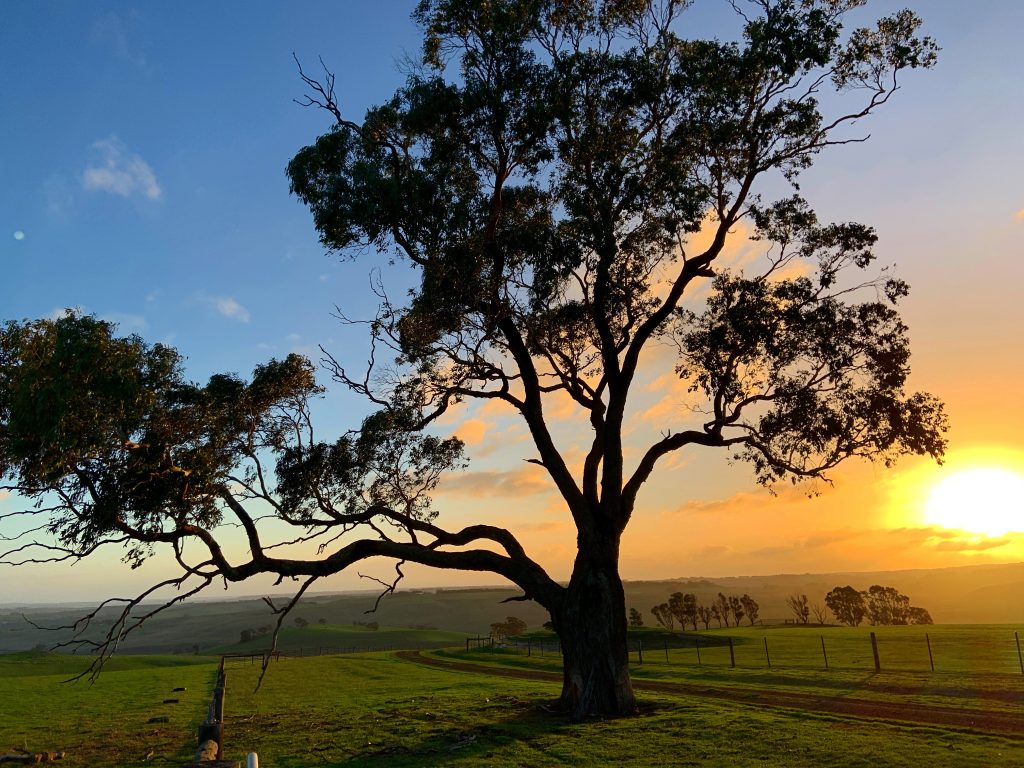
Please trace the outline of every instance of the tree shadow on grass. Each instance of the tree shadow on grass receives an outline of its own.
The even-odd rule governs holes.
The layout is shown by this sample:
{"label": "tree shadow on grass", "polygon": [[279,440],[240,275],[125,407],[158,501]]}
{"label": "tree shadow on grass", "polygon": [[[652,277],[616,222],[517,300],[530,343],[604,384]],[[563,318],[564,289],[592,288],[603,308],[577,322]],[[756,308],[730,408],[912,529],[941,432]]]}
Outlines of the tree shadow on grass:
{"label": "tree shadow on grass", "polygon": [[[394,739],[387,731],[382,731],[379,743],[368,744],[365,750],[344,760],[323,762],[329,768],[356,768],[360,766],[448,766],[463,762],[478,764],[493,760],[506,764],[530,764],[549,761],[553,758],[545,753],[554,741],[570,748],[572,740],[585,738],[588,732],[587,724],[601,719],[576,723],[556,709],[557,701],[548,699],[522,699],[508,695],[491,697],[469,714],[464,713],[447,727],[450,718],[426,712],[405,715],[403,723],[396,723]],[[401,738],[402,726],[422,726],[427,732],[417,739]],[[660,705],[645,703],[640,712],[641,716],[653,713]]]}

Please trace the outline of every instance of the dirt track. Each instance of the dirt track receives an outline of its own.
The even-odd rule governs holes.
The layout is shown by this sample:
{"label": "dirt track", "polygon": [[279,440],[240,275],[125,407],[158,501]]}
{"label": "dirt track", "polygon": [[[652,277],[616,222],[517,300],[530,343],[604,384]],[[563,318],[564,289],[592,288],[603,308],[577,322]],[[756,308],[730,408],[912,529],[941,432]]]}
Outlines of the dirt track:
{"label": "dirt track", "polygon": [[[914,703],[894,703],[846,697],[839,698],[810,694],[739,688],[717,688],[693,684],[634,680],[634,688],[670,694],[690,695],[763,707],[795,709],[903,724],[935,726],[968,730],[972,732],[1024,740],[1024,717],[1012,713],[988,710],[941,707]],[[401,651],[396,654],[404,660],[437,668],[529,680],[560,681],[562,675],[542,671],[495,667],[423,656],[419,651]]]}

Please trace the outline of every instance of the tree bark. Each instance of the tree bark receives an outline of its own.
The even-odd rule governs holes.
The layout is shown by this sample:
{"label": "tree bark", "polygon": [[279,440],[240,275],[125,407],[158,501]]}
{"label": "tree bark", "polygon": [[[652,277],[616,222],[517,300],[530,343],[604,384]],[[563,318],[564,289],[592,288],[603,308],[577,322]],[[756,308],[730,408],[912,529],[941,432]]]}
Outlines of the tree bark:
{"label": "tree bark", "polygon": [[560,637],[563,656],[563,687],[560,702],[561,708],[577,721],[589,715],[604,715],[617,716],[635,714],[637,707],[628,669],[627,625],[624,593],[617,566],[618,544],[616,535],[613,545],[603,541],[600,545],[581,546],[572,577],[557,613],[552,617]]}

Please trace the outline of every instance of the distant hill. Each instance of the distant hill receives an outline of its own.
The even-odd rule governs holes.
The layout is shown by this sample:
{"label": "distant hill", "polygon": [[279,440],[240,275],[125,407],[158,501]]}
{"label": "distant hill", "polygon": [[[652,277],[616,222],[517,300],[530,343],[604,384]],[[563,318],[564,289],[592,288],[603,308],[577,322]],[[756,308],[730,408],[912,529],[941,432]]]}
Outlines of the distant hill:
{"label": "distant hill", "polygon": [[[979,623],[1024,624],[1024,563],[933,569],[711,578],[701,577],[625,582],[626,606],[640,609],[648,626],[655,624],[649,608],[666,600],[673,591],[692,592],[707,603],[719,592],[738,595],[747,593],[760,603],[763,623],[780,623],[791,616],[784,601],[789,594],[807,594],[812,602],[821,602],[832,587],[850,585],[863,590],[873,584],[893,586],[910,597],[913,604],[928,609],[937,623],[954,624]],[[312,625],[347,628],[372,619],[384,627],[463,633],[487,633],[490,624],[512,615],[522,618],[530,628],[539,628],[549,617],[539,605],[531,602],[501,602],[520,593],[513,589],[496,587],[402,590],[382,601],[377,613],[367,616],[377,596],[373,594],[315,594],[305,597],[289,617],[302,617]],[[132,653],[165,653],[207,651],[239,643],[243,630],[255,630],[274,621],[263,600],[248,598],[221,602],[194,602],[172,608],[154,617],[120,646],[122,651]],[[0,607],[0,652],[20,651],[54,643],[61,635],[36,629],[22,618],[22,612],[38,624],[51,626],[69,623],[86,611],[76,606],[37,606],[15,609]]]}

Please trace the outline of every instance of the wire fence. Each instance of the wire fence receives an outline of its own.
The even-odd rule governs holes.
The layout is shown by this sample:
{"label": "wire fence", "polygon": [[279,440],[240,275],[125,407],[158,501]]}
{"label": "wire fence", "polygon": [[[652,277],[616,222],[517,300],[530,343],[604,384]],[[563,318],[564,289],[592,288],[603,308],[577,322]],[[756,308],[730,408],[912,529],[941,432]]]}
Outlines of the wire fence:
{"label": "wire fence", "polygon": [[[974,674],[1024,674],[1024,655],[1019,632],[925,632],[886,627],[853,631],[844,629],[838,632],[801,632],[796,635],[768,631],[759,637],[710,636],[693,633],[652,639],[632,638],[628,641],[629,659],[632,665],[699,666],[757,669],[796,669],[931,672]],[[487,636],[467,637],[465,650],[489,650],[526,656],[551,657],[562,655],[558,640],[511,638],[500,640]]]}

